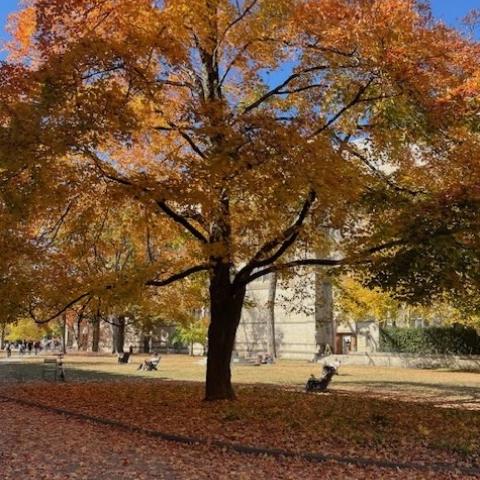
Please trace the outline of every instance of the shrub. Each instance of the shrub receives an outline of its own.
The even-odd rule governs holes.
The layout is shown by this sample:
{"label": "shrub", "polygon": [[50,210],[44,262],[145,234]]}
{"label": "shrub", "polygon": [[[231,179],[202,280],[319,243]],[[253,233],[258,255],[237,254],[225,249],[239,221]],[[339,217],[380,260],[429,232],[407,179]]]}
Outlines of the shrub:
{"label": "shrub", "polygon": [[380,329],[380,350],[385,352],[400,353],[439,354],[480,354],[480,337],[473,328],[457,325],[450,327],[410,328],[386,327]]}

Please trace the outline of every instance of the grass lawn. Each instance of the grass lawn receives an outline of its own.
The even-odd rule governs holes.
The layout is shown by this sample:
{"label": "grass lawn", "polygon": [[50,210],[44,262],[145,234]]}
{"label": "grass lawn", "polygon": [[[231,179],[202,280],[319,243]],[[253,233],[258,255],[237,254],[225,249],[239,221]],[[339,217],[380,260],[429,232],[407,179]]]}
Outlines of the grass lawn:
{"label": "grass lawn", "polygon": [[[480,374],[448,371],[342,366],[328,394],[305,394],[302,387],[310,373],[319,373],[320,366],[304,362],[281,362],[266,366],[233,365],[233,375],[239,398],[237,402],[201,402],[205,369],[201,358],[172,355],[163,355],[158,372],[142,372],[135,369],[146,356],[134,356],[132,364],[118,365],[114,356],[67,355],[67,383],[41,382],[41,358],[30,358],[21,364],[0,360],[0,395],[6,396],[72,412],[118,422],[124,425],[151,431],[196,438],[207,444],[188,448],[177,446],[188,457],[190,451],[207,449],[216,468],[224,473],[216,475],[206,469],[205,478],[318,478],[315,471],[325,478],[380,478],[457,479],[478,478],[480,474],[480,411]],[[246,462],[239,453],[213,453],[207,442],[217,441],[263,448],[276,448],[297,454],[314,453],[345,459],[313,465],[304,459],[292,460],[276,460],[251,457]],[[401,463],[401,470],[372,465],[351,466],[348,459]],[[176,467],[185,472],[194,464],[200,471],[205,465],[196,459]],[[178,478],[204,478],[200,473],[190,474]],[[48,412],[36,411],[35,415],[52,415]],[[57,441],[66,441],[64,433]],[[470,476],[469,469],[478,469]],[[131,435],[132,440],[142,434]]]}
{"label": "grass lawn", "polygon": [[[480,408],[480,373],[443,370],[431,370],[344,365],[340,367],[339,375],[335,376],[331,385],[332,391],[359,391],[378,396],[409,400],[433,402],[440,405],[453,405],[463,408]],[[65,363],[69,380],[110,380],[124,377],[203,382],[205,378],[205,358],[180,355],[164,355],[161,360],[158,371],[150,372],[137,371],[137,367],[148,356],[135,354],[129,364],[119,365],[114,355],[81,355],[73,354],[66,356]],[[233,382],[240,384],[273,384],[295,389],[302,389],[310,373],[320,374],[321,366],[312,363],[295,361],[280,361],[275,364],[258,366],[232,364]],[[20,365],[0,361],[0,380],[40,380],[42,375],[41,357],[25,357]]]}

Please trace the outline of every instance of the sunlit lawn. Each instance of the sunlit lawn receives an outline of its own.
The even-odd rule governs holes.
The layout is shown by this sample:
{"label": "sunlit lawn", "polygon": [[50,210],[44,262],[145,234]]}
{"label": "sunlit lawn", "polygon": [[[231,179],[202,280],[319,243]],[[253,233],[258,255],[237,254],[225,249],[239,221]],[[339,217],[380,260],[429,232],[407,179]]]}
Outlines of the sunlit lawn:
{"label": "sunlit lawn", "polygon": [[[426,400],[443,403],[453,402],[460,406],[471,408],[480,405],[480,373],[443,370],[432,370],[343,365],[332,382],[331,389],[360,391],[383,396],[419,400]],[[133,355],[129,364],[118,364],[115,355],[82,355],[72,354],[65,357],[67,380],[119,380],[125,377],[201,382],[205,379],[205,358],[171,354],[162,356],[158,371],[150,372],[137,371],[138,366],[148,355]],[[273,384],[295,389],[301,389],[311,374],[320,375],[321,365],[306,362],[294,361],[279,361],[275,364],[258,366],[232,363],[232,375],[235,383],[250,384]],[[0,380],[42,380],[42,357],[25,357],[21,359],[12,357],[13,363],[0,360]],[[23,363],[17,364],[17,360]]]}

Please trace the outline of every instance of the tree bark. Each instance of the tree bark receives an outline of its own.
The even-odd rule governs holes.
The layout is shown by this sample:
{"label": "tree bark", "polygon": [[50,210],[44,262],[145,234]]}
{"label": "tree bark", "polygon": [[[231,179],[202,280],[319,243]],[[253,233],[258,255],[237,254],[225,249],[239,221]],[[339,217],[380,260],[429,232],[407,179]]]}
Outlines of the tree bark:
{"label": "tree bark", "polygon": [[272,272],[269,279],[268,306],[268,330],[269,352],[274,360],[277,358],[275,326],[275,302],[276,298],[277,278],[278,280],[277,272]]}
{"label": "tree bark", "polygon": [[117,317],[115,321],[116,325],[115,327],[116,331],[116,340],[115,345],[116,353],[124,353],[125,333],[125,318],[122,314],[122,316]]}
{"label": "tree bark", "polygon": [[230,365],[235,339],[236,332],[240,321],[246,286],[234,287],[230,282],[228,265],[221,265],[214,268],[210,280],[210,300],[211,318],[208,333],[208,343],[206,389],[205,401],[229,399],[233,400],[235,396],[231,381],[231,370]]}
{"label": "tree bark", "polygon": [[78,315],[73,327],[74,337],[74,348],[78,351],[84,350],[86,349],[84,343],[82,335],[82,323],[84,318],[82,314]]}
{"label": "tree bark", "polygon": [[92,322],[92,352],[99,352],[100,334],[100,317],[96,314]]}
{"label": "tree bark", "polygon": [[65,312],[62,316],[62,353],[66,355],[67,349],[68,335],[68,331],[67,316]]}
{"label": "tree bark", "polygon": [[0,326],[1,333],[0,336],[0,348],[3,350],[5,346],[5,341],[6,327],[6,323],[2,323]]}
{"label": "tree bark", "polygon": [[148,336],[144,335],[142,339],[143,339],[143,353],[150,353],[150,336]]}
{"label": "tree bark", "polygon": [[117,352],[117,334],[118,332],[116,324],[116,318],[112,316],[111,315],[110,320],[111,324],[110,324],[112,336],[112,354],[118,353]]}

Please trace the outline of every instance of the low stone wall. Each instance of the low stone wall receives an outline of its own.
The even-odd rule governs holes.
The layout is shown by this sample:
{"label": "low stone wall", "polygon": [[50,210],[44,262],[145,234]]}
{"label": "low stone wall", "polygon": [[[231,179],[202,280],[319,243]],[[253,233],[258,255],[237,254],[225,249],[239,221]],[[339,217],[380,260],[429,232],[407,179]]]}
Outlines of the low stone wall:
{"label": "low stone wall", "polygon": [[326,363],[336,361],[344,365],[375,366],[391,367],[420,368],[428,369],[432,368],[447,368],[459,370],[475,370],[480,371],[480,356],[476,355],[467,356],[445,355],[425,355],[411,354],[389,353],[375,352],[377,353],[352,353],[348,355],[333,355],[319,359],[319,363]]}

